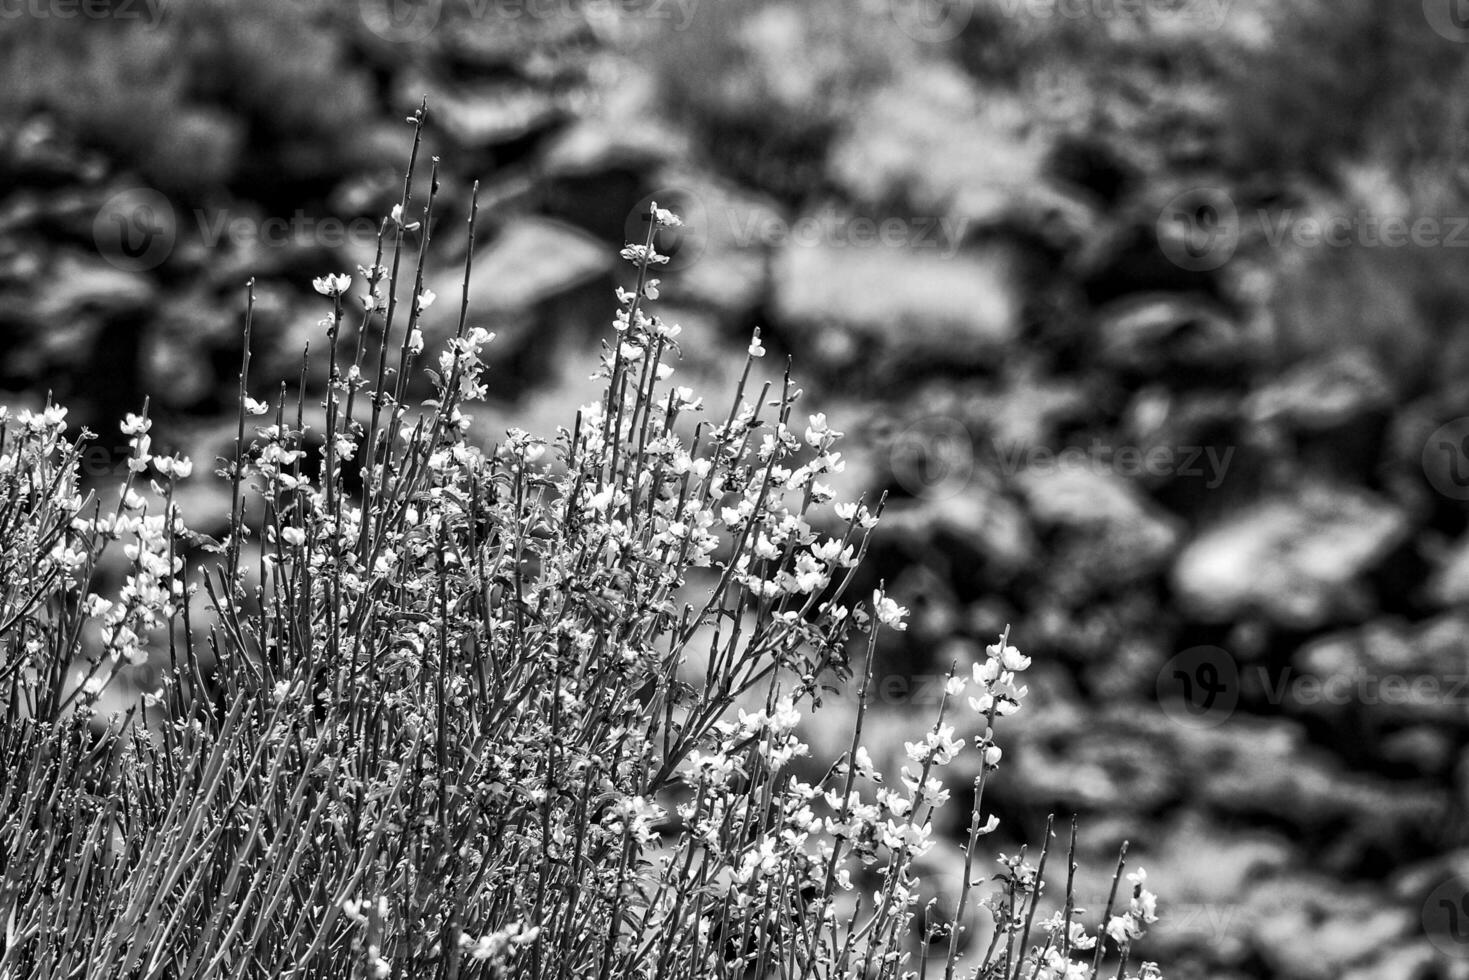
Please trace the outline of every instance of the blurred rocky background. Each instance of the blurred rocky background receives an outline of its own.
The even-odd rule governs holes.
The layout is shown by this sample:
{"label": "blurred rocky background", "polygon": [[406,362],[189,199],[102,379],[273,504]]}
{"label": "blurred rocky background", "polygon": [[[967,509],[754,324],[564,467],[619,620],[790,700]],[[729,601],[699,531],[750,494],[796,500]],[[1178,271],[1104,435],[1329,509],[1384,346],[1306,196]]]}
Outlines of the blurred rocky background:
{"label": "blurred rocky background", "polygon": [[[292,0],[28,0],[0,5],[0,401],[19,407],[52,396],[101,437],[96,476],[112,474],[117,419],[151,395],[156,441],[209,461],[230,446],[246,279],[255,277],[253,393],[296,390],[305,346],[325,345],[310,277],[371,263],[378,221],[398,199],[411,130],[403,121],[426,94],[431,108],[423,156],[442,156],[439,218],[431,228],[429,346],[454,329],[471,181],[482,181],[472,294],[476,318],[497,331],[493,403],[476,421],[486,443],[511,424],[548,433],[586,399],[624,240],[642,237],[650,199],[685,215],[664,282],[663,315],[683,324],[684,375],[718,385],[760,325],[775,363],[792,354],[808,405],[848,432],[845,491],[889,494],[869,573],[914,610],[911,629],[879,650],[877,727],[931,717],[942,672],[1010,628],[1034,662],[1028,707],[1001,732],[1007,764],[985,797],[1003,819],[998,848],[1036,847],[1047,812],[1081,815],[1082,849],[1095,865],[1126,835],[1164,903],[1144,953],[1177,977],[1349,980],[1469,977],[1469,167],[1469,17],[1458,0],[368,0],[341,4]],[[227,503],[197,478],[190,520],[216,532]],[[1099,912],[1105,881],[1081,891]],[[954,877],[951,843],[934,872]]]}

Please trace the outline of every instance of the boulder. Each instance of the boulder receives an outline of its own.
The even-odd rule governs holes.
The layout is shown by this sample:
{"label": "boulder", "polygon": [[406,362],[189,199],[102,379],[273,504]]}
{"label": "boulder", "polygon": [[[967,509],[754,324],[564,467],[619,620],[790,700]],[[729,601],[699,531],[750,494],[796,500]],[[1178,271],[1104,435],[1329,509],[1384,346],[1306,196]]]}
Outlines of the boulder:
{"label": "boulder", "polygon": [[[1384,951],[1410,935],[1418,921],[1408,909],[1388,904],[1376,887],[1350,886],[1330,877],[1303,871],[1289,873],[1257,884],[1246,900],[1244,913],[1256,950],[1275,976],[1297,980],[1337,980],[1350,970],[1381,962]],[[1368,973],[1375,976],[1408,975],[1391,973]]]}
{"label": "boulder", "polygon": [[1292,660],[1300,676],[1321,682],[1323,695],[1316,704],[1305,707],[1329,711],[1348,710],[1370,716],[1377,725],[1422,722],[1463,727],[1465,706],[1469,704],[1469,663],[1464,652],[1469,643],[1469,614],[1453,611],[1415,625],[1392,619],[1375,620],[1358,629],[1330,634],[1305,645]]}
{"label": "boulder", "polygon": [[1032,199],[1053,197],[1043,176],[1050,148],[1046,128],[1036,125],[1033,110],[1022,96],[997,90],[982,92],[958,66],[933,61],[913,65],[873,91],[829,152],[828,171],[834,181],[860,201],[876,204],[898,200],[934,215],[950,215],[970,224],[996,224],[1016,212],[1033,213]]}
{"label": "boulder", "polygon": [[1101,362],[1108,367],[1146,376],[1164,376],[1177,371],[1220,373],[1248,364],[1260,353],[1250,334],[1218,304],[1200,295],[1168,293],[1135,294],[1106,304],[1097,312],[1096,325],[1098,352]]}
{"label": "boulder", "polygon": [[1245,504],[1201,532],[1181,551],[1172,569],[1172,585],[1182,606],[1208,621],[1221,622],[1259,613],[1279,625],[1300,629],[1316,628],[1342,615],[1361,615],[1371,603],[1360,578],[1402,541],[1410,529],[1407,517],[1398,506],[1355,487],[1303,481],[1290,494],[1276,493]]}
{"label": "boulder", "polygon": [[1061,541],[1067,556],[1055,562],[1058,571],[1092,571],[1086,577],[1098,585],[1131,581],[1152,574],[1168,564],[1182,536],[1181,522],[1150,504],[1130,480],[1114,471],[1115,461],[1092,456],[1079,449],[1044,458],[1032,452],[1027,465],[1014,479],[1036,524],[1062,531]]}
{"label": "boulder", "polygon": [[1353,424],[1370,414],[1389,409],[1395,395],[1391,381],[1365,350],[1354,348],[1333,353],[1292,368],[1251,395],[1245,406],[1245,413],[1255,424],[1278,425],[1292,431],[1322,431]]}
{"label": "boulder", "polygon": [[[543,303],[609,274],[614,260],[603,245],[590,236],[563,222],[531,216],[516,216],[476,252],[469,285],[471,323],[482,322],[490,330],[508,321],[517,321]],[[426,284],[439,298],[423,315],[419,323],[428,347],[437,347],[454,334],[458,321],[463,280],[463,267],[456,264],[426,277]],[[499,341],[502,348],[527,339],[502,335]],[[609,292],[608,307],[610,313],[612,300]]]}
{"label": "boulder", "polygon": [[[842,218],[826,216],[828,232],[818,231],[811,243],[795,239],[776,256],[775,313],[797,340],[819,358],[825,351],[828,369],[890,383],[929,373],[977,371],[993,364],[1018,331],[1023,300],[1012,270],[1012,258],[1006,250],[946,252],[944,247],[852,247],[841,228]],[[845,338],[837,344],[822,339],[823,333],[837,333]],[[921,231],[909,222],[906,230],[917,236]]]}

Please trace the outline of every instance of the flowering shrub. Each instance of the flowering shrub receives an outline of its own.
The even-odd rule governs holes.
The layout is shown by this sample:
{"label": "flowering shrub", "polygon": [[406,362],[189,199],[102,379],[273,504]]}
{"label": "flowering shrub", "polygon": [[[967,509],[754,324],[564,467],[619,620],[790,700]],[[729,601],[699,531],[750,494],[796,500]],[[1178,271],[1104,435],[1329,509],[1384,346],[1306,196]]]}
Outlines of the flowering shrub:
{"label": "flowering shrub", "polygon": [[[861,740],[876,637],[903,628],[906,611],[885,594],[850,595],[881,502],[837,502],[822,478],[842,468],[838,432],[819,414],[798,421],[791,379],[753,391],[751,367],[765,352],[756,334],[732,405],[715,415],[688,389],[670,385],[679,329],[648,312],[658,290],[657,231],[679,220],[654,206],[647,238],[622,252],[638,268],[601,361],[604,394],[549,440],[514,429],[490,452],[467,443],[468,406],[483,395],[492,335],[465,325],[425,370],[436,393],[419,411],[405,405],[407,380],[426,351],[417,319],[434,298],[402,262],[414,162],[372,268],[321,277],[329,374],[321,448],[307,452],[304,403],[259,402],[248,392],[249,317],[235,454],[219,472],[233,498],[229,537],[216,543],[185,528],[173,489],[192,474],[189,460],[153,453],[146,413],[123,422],[132,452],[117,501],[82,496],[63,408],[0,417],[0,674],[9,703],[0,743],[0,976],[117,978],[202,977],[860,978],[931,975],[1069,980],[1096,975],[1110,947],[1120,977],[1155,905],[1138,871],[1089,929],[1072,896],[1073,826],[1065,897],[1038,921],[1051,829],[1036,865],[1004,855],[982,918],[969,899],[984,866],[976,847],[998,822],[981,811],[985,781],[1002,760],[994,725],[1023,704],[1026,658],[1002,636],[979,664],[953,666],[934,722],[905,746],[908,764],[887,783]],[[933,846],[934,815],[952,796],[943,773],[962,752],[978,754],[963,884],[943,912],[914,864]],[[854,687],[857,705],[848,751],[799,778],[802,715]],[[163,679],[120,717],[100,718],[99,701],[121,674],[143,666]],[[98,560],[119,541],[128,567],[120,591],[98,595]]]}

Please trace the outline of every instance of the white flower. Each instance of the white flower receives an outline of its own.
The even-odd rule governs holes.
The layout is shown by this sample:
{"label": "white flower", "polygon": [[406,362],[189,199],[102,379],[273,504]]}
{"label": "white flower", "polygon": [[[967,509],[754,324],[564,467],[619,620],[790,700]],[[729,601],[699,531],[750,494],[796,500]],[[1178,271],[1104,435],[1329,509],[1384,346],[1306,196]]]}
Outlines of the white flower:
{"label": "white flower", "polygon": [[417,309],[421,312],[429,308],[437,298],[437,294],[432,289],[425,289],[417,298]]}
{"label": "white flower", "polygon": [[1016,647],[1007,645],[1002,647],[1000,642],[987,647],[986,652],[992,658],[997,658],[1006,670],[1019,672],[1024,670],[1031,664],[1031,658],[1022,654]]}
{"label": "white flower", "polygon": [[171,476],[181,479],[187,478],[192,472],[193,465],[191,460],[185,457],[173,457],[157,456],[153,458],[153,462],[159,473],[164,476]]}
{"label": "white flower", "polygon": [[151,419],[134,414],[128,413],[120,426],[122,432],[127,435],[138,436],[147,432],[151,427]]}
{"label": "white flower", "polygon": [[904,631],[908,628],[904,620],[910,611],[887,596],[880,590],[875,590],[873,594],[873,601],[874,611],[880,623],[898,631]]}
{"label": "white flower", "polygon": [[326,296],[337,296],[344,292],[351,286],[351,276],[347,274],[330,274],[325,276],[313,279],[313,288],[319,293]]}
{"label": "white flower", "polygon": [[928,733],[925,740],[932,751],[935,763],[939,765],[946,765],[952,760],[953,756],[961,750],[965,743],[965,739],[955,739],[953,727],[949,725],[941,725],[937,729]]}
{"label": "white flower", "polygon": [[1131,915],[1119,915],[1111,918],[1106,927],[1107,934],[1119,947],[1142,935],[1142,931]]}
{"label": "white flower", "polygon": [[766,351],[761,342],[759,327],[754,332],[752,340],[748,348],[748,353],[751,358],[760,358],[764,356]]}

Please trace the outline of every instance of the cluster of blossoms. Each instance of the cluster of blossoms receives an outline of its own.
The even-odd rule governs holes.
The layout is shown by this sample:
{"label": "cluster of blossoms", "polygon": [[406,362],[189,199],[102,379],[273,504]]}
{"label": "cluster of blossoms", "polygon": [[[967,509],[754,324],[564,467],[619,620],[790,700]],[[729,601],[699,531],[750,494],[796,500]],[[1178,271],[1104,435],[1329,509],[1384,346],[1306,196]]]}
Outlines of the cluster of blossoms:
{"label": "cluster of blossoms", "polygon": [[39,412],[23,410],[12,417],[6,407],[0,405],[0,534],[5,545],[0,548],[0,624],[9,624],[42,596],[53,581],[72,586],[90,559],[89,549],[67,531],[84,502],[78,491],[78,452],[65,438],[67,409],[51,405]]}
{"label": "cluster of blossoms", "polygon": [[[115,515],[73,525],[78,505],[61,506],[60,538],[39,542],[47,562],[70,533],[90,567],[93,542],[124,537],[130,571],[115,601],[95,595],[32,615],[6,585],[4,614],[30,618],[16,636],[62,636],[45,615],[98,619],[108,663],[149,659],[148,634],[170,627],[171,724],[103,744],[123,762],[104,777],[121,806],[76,793],[74,836],[41,849],[18,823],[0,823],[0,841],[22,881],[60,859],[94,870],[80,893],[110,896],[88,915],[54,915],[107,939],[94,944],[52,923],[51,905],[17,888],[0,905],[25,947],[13,956],[95,976],[206,975],[229,963],[239,976],[698,977],[908,978],[939,932],[913,927],[926,893],[917,863],[935,846],[935,815],[952,798],[943,776],[973,758],[975,793],[963,886],[948,924],[947,977],[967,955],[975,976],[1013,975],[1022,961],[1071,980],[1071,950],[1128,949],[1155,912],[1139,877],[1132,906],[1096,934],[1076,933],[1069,914],[1045,945],[1031,947],[1017,925],[1025,867],[1012,867],[1005,901],[991,903],[1002,956],[982,955],[965,912],[976,842],[998,824],[980,813],[984,781],[1000,762],[994,722],[1021,706],[1026,659],[1002,637],[981,663],[951,670],[936,720],[907,749],[899,780],[886,782],[861,738],[879,633],[905,630],[907,610],[883,591],[851,595],[881,504],[838,500],[823,479],[842,471],[840,436],[820,413],[798,417],[791,378],[757,378],[765,347],[757,332],[727,414],[706,418],[703,400],[672,382],[679,330],[646,310],[658,295],[656,234],[679,219],[654,205],[646,241],[623,252],[637,267],[602,353],[603,395],[549,441],[512,429],[493,450],[471,445],[465,404],[484,396],[488,332],[463,322],[438,354],[419,417],[410,416],[408,371],[427,344],[418,317],[434,298],[418,273],[402,305],[399,255],[359,270],[365,283],[355,353],[342,350],[351,275],[325,275],[313,285],[334,307],[323,323],[330,362],[320,432],[305,420],[304,395],[248,434],[245,421],[273,408],[248,396],[246,351],[235,458],[224,466],[234,500],[220,566],[207,578],[209,622],[176,624],[189,593],[171,480],[189,475],[188,461],[153,455],[146,419],[129,417],[129,480],[152,469],[162,517],[126,484]],[[858,687],[850,747],[836,759],[812,760],[801,722],[831,691]],[[72,785],[61,727],[15,770]],[[43,652],[10,642],[6,657],[32,664],[28,682],[42,688],[69,647]],[[406,196],[385,228],[398,244],[430,220],[408,221]],[[60,418],[21,421],[28,445],[55,429]],[[21,487],[0,444],[1,489]],[[83,856],[103,846],[119,849],[106,866]],[[974,685],[966,721],[949,716]],[[1029,876],[1032,909],[1042,875]]]}

